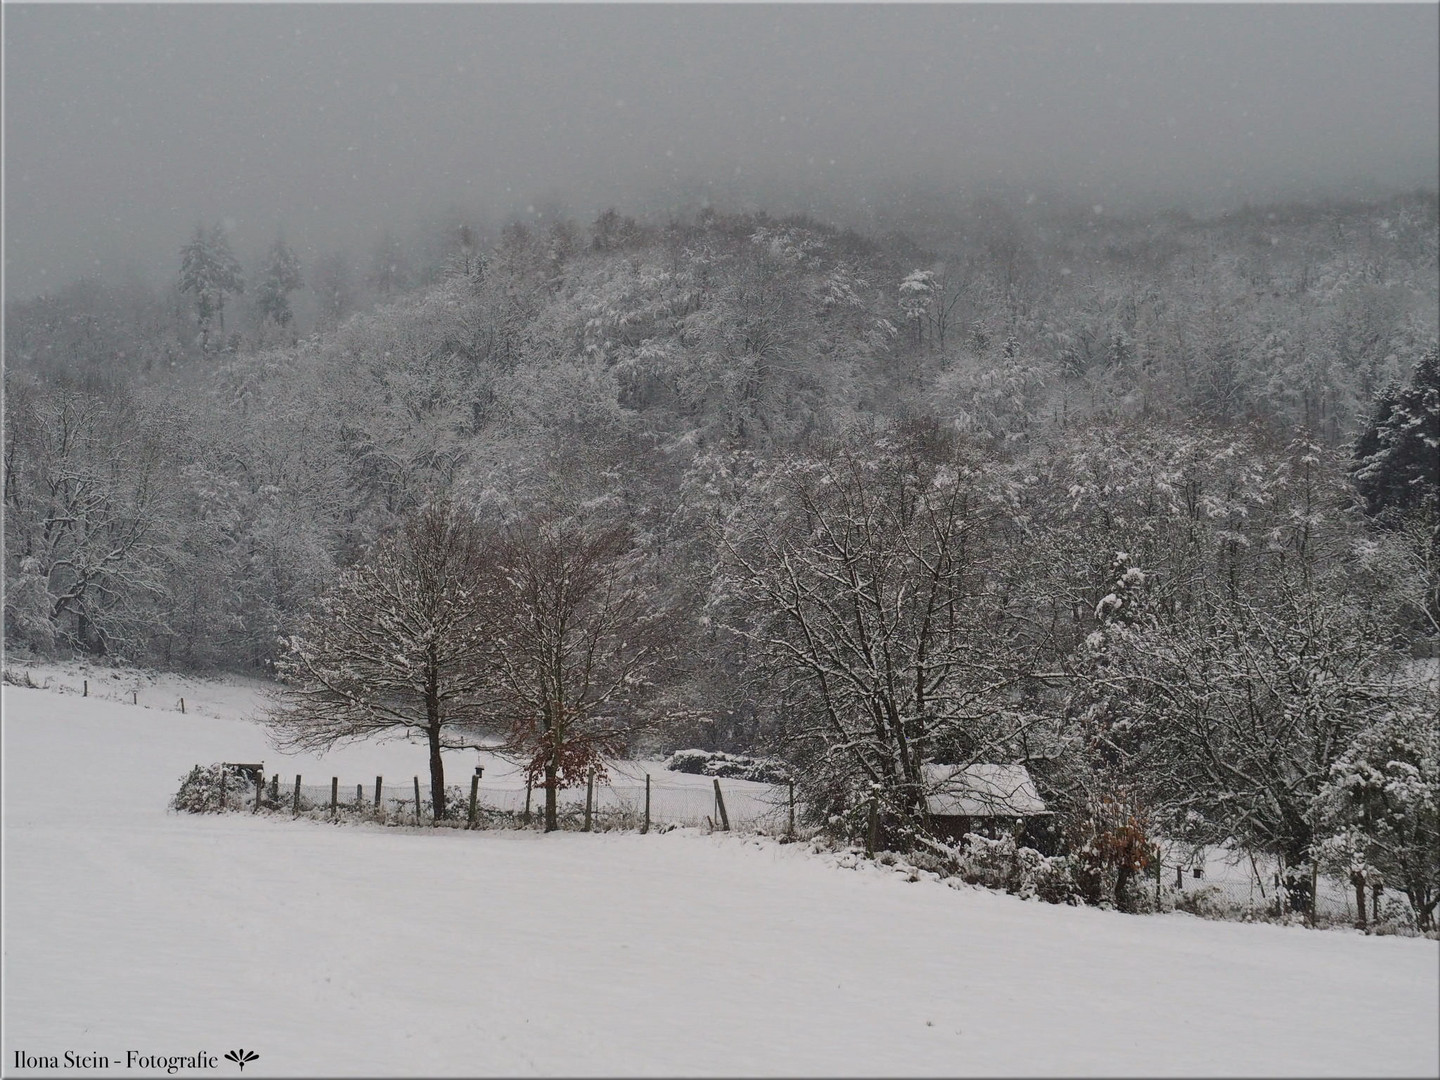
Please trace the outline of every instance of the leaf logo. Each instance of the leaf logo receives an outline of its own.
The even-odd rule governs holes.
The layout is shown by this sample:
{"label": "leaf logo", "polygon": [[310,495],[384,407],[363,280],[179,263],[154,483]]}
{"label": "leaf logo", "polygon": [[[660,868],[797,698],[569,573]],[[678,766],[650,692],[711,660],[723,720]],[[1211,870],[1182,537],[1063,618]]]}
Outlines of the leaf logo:
{"label": "leaf logo", "polygon": [[258,1059],[259,1056],[256,1052],[243,1049],[231,1050],[223,1055],[227,1059],[236,1062],[243,1073],[244,1065]]}

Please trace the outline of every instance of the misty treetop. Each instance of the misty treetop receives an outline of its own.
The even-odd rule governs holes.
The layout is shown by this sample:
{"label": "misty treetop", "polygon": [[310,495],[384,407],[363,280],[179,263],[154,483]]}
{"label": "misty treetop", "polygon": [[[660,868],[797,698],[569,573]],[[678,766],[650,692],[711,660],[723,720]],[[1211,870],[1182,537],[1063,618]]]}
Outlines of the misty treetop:
{"label": "misty treetop", "polygon": [[243,272],[221,225],[217,224],[208,228],[197,224],[192,240],[181,250],[180,291],[193,294],[201,337],[201,353],[207,350],[211,320],[218,317],[219,331],[224,332],[224,301],[227,293],[242,293],[244,289]]}
{"label": "misty treetop", "polygon": [[267,253],[257,288],[257,310],[262,320],[268,319],[282,327],[287,327],[293,318],[289,296],[304,284],[299,258],[285,242],[282,236],[278,236]]}

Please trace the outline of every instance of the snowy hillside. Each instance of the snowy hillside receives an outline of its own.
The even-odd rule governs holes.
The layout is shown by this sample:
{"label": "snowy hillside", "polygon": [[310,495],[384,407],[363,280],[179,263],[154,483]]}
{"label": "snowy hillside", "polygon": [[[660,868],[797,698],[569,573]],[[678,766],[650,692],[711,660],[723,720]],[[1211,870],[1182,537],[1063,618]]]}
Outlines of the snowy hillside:
{"label": "snowy hillside", "polygon": [[[16,1054],[102,1053],[119,1066],[127,1050],[166,1055],[248,1048],[260,1054],[244,1075],[726,1074],[845,1075],[944,1074],[1434,1075],[1440,1066],[1436,942],[1056,907],[903,877],[865,864],[852,871],[802,848],[682,830],[651,836],[392,830],[246,817],[179,817],[164,810],[179,777],[192,763],[275,756],[249,721],[8,686],[4,690],[5,989],[3,1058],[9,1075]],[[349,750],[366,769],[382,752],[418,756],[406,746]]]}

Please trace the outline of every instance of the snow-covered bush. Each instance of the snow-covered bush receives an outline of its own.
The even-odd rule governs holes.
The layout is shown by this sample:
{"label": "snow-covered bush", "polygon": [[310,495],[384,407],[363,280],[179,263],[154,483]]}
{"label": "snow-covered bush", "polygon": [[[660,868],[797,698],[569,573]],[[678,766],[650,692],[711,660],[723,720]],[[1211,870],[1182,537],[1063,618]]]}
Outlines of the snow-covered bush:
{"label": "snow-covered bush", "polygon": [[1081,900],[1074,878],[1070,859],[1066,856],[1046,856],[1034,848],[1021,847],[1016,850],[1017,887],[1014,891],[1023,898],[1036,897],[1048,903],[1060,903],[1077,904]]}
{"label": "snow-covered bush", "polygon": [[1174,897],[1175,909],[1207,919],[1223,919],[1236,917],[1237,913],[1234,905],[1219,885],[1209,884],[1194,889],[1175,892]]}
{"label": "snow-covered bush", "polygon": [[[170,803],[170,808],[180,812],[193,813],[221,812],[226,809],[250,808],[254,806],[255,785],[247,772],[235,766],[216,763],[209,766],[195,765],[181,781],[180,786]],[[224,806],[220,805],[223,774]]]}
{"label": "snow-covered bush", "polygon": [[21,559],[19,575],[6,583],[4,605],[5,639],[10,651],[28,649],[39,655],[49,655],[54,651],[56,644],[55,626],[49,615],[55,599],[49,595],[46,579],[41,575],[39,561],[32,556]]}
{"label": "snow-covered bush", "polygon": [[669,770],[692,774],[703,774],[705,765],[711,760],[719,755],[713,752],[696,749],[685,749],[676,751],[666,760],[665,767]]}
{"label": "snow-covered bush", "polygon": [[1372,934],[1381,935],[1415,936],[1419,933],[1413,908],[1407,901],[1398,896],[1386,895],[1381,903],[1380,910],[1374,914],[1369,930]]}
{"label": "snow-covered bush", "polygon": [[1008,836],[995,840],[973,833],[966,833],[960,847],[960,876],[968,882],[994,888],[1008,888],[1016,870],[1015,860],[1016,848],[1014,839]]}
{"label": "snow-covered bush", "polygon": [[935,873],[943,877],[952,877],[959,871],[960,857],[956,850],[929,840],[918,845],[908,853],[908,860],[917,868]]}
{"label": "snow-covered bush", "polygon": [[1143,906],[1145,891],[1140,883],[1157,856],[1153,842],[1149,837],[1147,814],[1132,801],[1122,797],[1106,794],[1091,802],[1084,815],[1072,821],[1068,830],[1068,847],[1074,854],[1071,865],[1075,882],[1083,898],[1090,904],[1112,903],[1123,910],[1135,912]]}
{"label": "snow-covered bush", "polygon": [[1078,903],[1079,897],[1070,860],[1064,856],[1046,856],[1033,848],[1017,846],[1015,838],[1007,836],[997,840],[973,833],[966,833],[959,854],[959,874],[967,882],[1003,889],[1027,899],[1036,897],[1049,903]]}
{"label": "snow-covered bush", "polygon": [[770,759],[695,749],[686,749],[674,752],[666,761],[666,769],[684,773],[771,783],[785,783],[789,778],[789,773],[783,763]]}
{"label": "snow-covered bush", "polygon": [[422,801],[422,815],[437,823],[454,821],[465,824],[468,814],[468,793],[458,785],[447,785],[444,791],[445,806],[443,815],[434,815],[433,799],[426,795]]}
{"label": "snow-covered bush", "polygon": [[44,688],[34,682],[29,670],[25,668],[12,669],[6,666],[3,670],[3,682],[7,684],[37,689]]}

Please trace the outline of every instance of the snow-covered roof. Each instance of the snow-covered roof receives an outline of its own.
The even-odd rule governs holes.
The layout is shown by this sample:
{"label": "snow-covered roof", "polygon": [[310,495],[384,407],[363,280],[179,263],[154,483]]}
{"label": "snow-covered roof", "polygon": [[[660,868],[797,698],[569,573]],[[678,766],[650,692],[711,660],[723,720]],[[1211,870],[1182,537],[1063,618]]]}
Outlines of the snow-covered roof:
{"label": "snow-covered roof", "polygon": [[966,766],[927,764],[922,767],[927,791],[927,810],[931,815],[996,816],[1031,816],[1048,812],[1025,765],[981,764]]}

